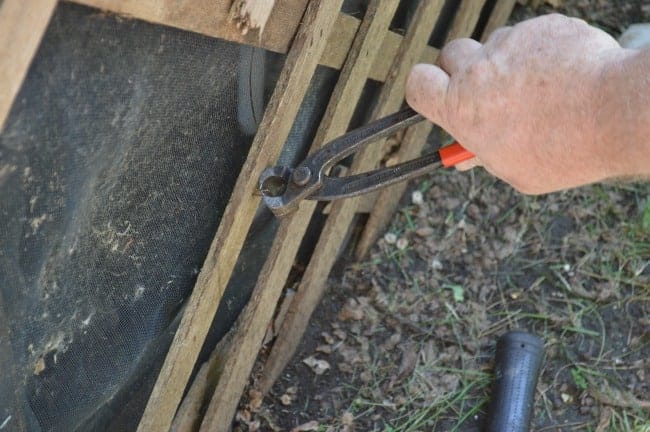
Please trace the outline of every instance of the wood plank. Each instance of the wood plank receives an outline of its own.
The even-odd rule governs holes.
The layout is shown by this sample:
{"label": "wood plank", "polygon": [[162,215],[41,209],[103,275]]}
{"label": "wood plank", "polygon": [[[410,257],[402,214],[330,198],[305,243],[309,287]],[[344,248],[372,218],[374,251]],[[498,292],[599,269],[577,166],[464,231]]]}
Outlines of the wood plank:
{"label": "wood plank", "polygon": [[229,13],[230,20],[235,22],[237,28],[241,31],[242,35],[246,35],[251,30],[259,30],[258,33],[260,39],[274,6],[276,0],[233,0]]}
{"label": "wood plank", "polygon": [[287,58],[252,145],[247,159],[243,166],[192,293],[186,304],[184,314],[149,400],[138,429],[140,431],[164,431],[168,430],[181,398],[238,256],[260,202],[256,195],[258,179],[263,169],[272,164],[278,157],[291,128],[301,103],[338,14],[342,0],[310,1],[303,21]]}
{"label": "wood plank", "polygon": [[[335,202],[320,237],[314,253],[307,268],[267,361],[260,383],[260,390],[264,393],[268,392],[279,375],[293,355],[307,326],[310,317],[323,294],[329,274],[358,206],[356,198]],[[444,0],[421,2],[403,39],[372,115],[375,119],[389,114],[399,109],[403,101],[405,79],[410,69],[421,57],[441,8]],[[378,142],[358,153],[351,167],[351,173],[358,173],[374,167],[378,163],[383,142]]]}
{"label": "wood plank", "polygon": [[[244,35],[229,23],[225,6],[230,4],[229,1],[219,0],[184,0],[180,1],[174,0],[67,0],[150,22],[173,27],[235,42],[259,46],[275,52],[286,53],[303,12],[307,0],[284,0],[277,3],[269,17],[264,33],[260,39],[258,32],[250,32]],[[326,49],[318,63],[338,70],[342,68],[361,20],[340,12],[335,25],[337,31],[331,33]],[[370,79],[384,82],[402,39],[402,36],[391,31],[384,39],[381,51],[386,54],[377,57],[370,73]],[[427,57],[434,48],[429,47]]]}
{"label": "wood plank", "polygon": [[[397,209],[400,200],[408,187],[408,183],[400,183],[379,192],[374,209],[370,215],[355,251],[356,259],[362,260],[376,241],[388,227]],[[447,40],[448,41],[461,37],[467,37],[473,33],[473,29],[477,24],[484,1],[465,0],[461,5]],[[427,122],[410,128],[405,134],[397,154],[397,161],[403,161],[410,160],[420,155],[433,125]],[[512,8],[512,0],[501,0],[496,3],[488,22],[495,28],[505,23]]]}
{"label": "wood plank", "polygon": [[[224,369],[229,372],[220,378],[205,416],[200,430],[222,432],[229,430],[232,419],[253,367],[258,353],[299,247],[315,207],[315,202],[304,202],[297,212],[283,218],[250,300],[238,320],[235,334],[227,355]],[[369,6],[329,102],[327,109],[311,148],[313,152],[333,137],[341,135],[346,131],[374,60],[379,52],[382,37],[386,32],[400,0],[373,0]]]}
{"label": "wood plank", "polygon": [[30,65],[48,25],[58,0],[5,0],[0,2],[0,132],[1,132],[14,100],[28,71]]}
{"label": "wood plank", "polygon": [[[348,52],[347,48],[351,45],[355,32],[359,25],[359,20],[349,15],[343,13],[338,17],[336,25],[337,31],[332,33],[326,49],[319,64],[337,69],[341,69]],[[390,30],[384,38],[382,44],[380,51],[385,54],[376,57],[369,74],[369,78],[383,83],[386,79],[395,57],[402,41],[402,36]],[[435,48],[427,46],[423,55],[421,61],[431,58],[437,52]]]}
{"label": "wood plank", "polygon": [[200,426],[203,409],[208,403],[218,379],[222,372],[225,362],[226,349],[229,345],[232,339],[233,332],[232,328],[218,343],[208,359],[200,368],[193,381],[191,386],[179,407],[170,428],[170,432],[195,432]]}
{"label": "wood plank", "polygon": [[483,31],[481,41],[484,42],[494,30],[506,24],[511,14],[517,0],[498,0],[494,7]]}
{"label": "wood plank", "polygon": [[259,30],[248,31],[245,35],[230,19],[230,8],[233,0],[70,0],[77,3],[107,11],[157,24],[165,25],[235,42],[260,46],[273,51],[284,53],[288,51],[304,12],[308,0],[287,0],[279,1],[270,14],[263,36],[260,38]]}

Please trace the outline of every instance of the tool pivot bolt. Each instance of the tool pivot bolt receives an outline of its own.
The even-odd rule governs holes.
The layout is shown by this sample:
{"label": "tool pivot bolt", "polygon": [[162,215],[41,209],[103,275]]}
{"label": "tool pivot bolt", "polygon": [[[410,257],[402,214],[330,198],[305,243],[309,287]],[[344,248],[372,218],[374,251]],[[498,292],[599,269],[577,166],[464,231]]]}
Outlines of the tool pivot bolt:
{"label": "tool pivot bolt", "polygon": [[310,169],[306,166],[302,166],[296,169],[295,169],[292,175],[292,180],[295,184],[299,186],[303,186],[307,184],[310,180],[312,174]]}

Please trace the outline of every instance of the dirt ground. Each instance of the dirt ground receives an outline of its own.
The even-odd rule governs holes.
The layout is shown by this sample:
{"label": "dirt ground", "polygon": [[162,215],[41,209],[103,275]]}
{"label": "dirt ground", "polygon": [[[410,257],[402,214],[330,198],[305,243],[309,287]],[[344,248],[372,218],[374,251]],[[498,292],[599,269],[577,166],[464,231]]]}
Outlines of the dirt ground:
{"label": "dirt ground", "polygon": [[[477,431],[485,420],[490,391],[495,341],[507,329],[524,329],[543,337],[546,354],[537,388],[533,425],[535,431],[650,431],[650,185],[646,183],[597,185],[539,197],[523,196],[480,170],[465,173],[439,171],[413,184],[391,226],[364,262],[350,264],[332,280],[294,359],[260,407],[243,401],[234,430],[353,431]],[[585,19],[617,36],[629,23],[650,21],[650,6],[642,1],[565,1],[559,11]],[[548,5],[535,8],[518,6],[511,22],[551,11]]]}

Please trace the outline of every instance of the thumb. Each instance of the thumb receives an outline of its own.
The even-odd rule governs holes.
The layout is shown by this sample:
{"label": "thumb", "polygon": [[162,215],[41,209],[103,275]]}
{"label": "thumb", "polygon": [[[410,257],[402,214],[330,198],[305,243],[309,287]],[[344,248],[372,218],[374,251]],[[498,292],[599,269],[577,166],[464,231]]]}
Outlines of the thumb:
{"label": "thumb", "polygon": [[405,97],[408,104],[415,110],[433,122],[446,129],[447,118],[446,97],[450,78],[443,70],[436,66],[427,64],[417,64],[412,69],[407,80],[405,92]]}

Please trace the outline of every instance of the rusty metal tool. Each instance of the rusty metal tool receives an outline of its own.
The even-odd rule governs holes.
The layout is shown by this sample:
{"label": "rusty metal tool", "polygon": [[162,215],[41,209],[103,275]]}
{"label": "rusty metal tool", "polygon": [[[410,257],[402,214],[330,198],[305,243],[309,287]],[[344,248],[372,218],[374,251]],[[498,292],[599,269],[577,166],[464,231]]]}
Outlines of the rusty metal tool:
{"label": "rusty metal tool", "polygon": [[374,141],[387,137],[399,130],[424,120],[422,116],[409,107],[398,112],[370,123],[360,128],[353,130],[330,142],[317,151],[311,154],[296,167],[274,166],[263,171],[259,181],[259,188],[265,203],[274,214],[279,217],[286,215],[297,209],[298,203],[304,199],[327,201],[360,195],[403,181],[414,178],[441,166],[449,167],[475,156],[457,143],[444,147],[433,153],[394,166],[382,168],[359,174],[342,177],[332,177],[328,175],[329,170],[337,163]]}

